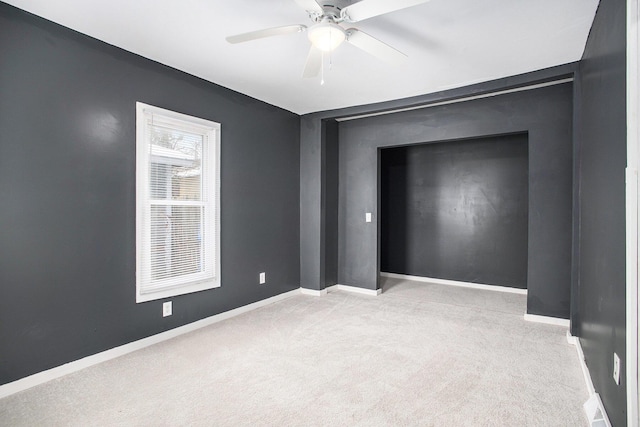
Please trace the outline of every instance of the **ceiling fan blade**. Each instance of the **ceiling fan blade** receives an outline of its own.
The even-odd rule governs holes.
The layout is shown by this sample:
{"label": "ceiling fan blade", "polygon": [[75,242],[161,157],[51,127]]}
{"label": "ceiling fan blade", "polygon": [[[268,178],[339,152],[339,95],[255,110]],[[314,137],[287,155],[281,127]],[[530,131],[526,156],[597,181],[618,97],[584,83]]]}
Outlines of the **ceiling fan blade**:
{"label": "ceiling fan blade", "polygon": [[309,52],[306,62],[303,74],[303,78],[311,78],[316,77],[319,73],[321,69],[322,65],[322,50],[318,49],[312,45]]}
{"label": "ceiling fan blade", "polygon": [[307,27],[304,25],[300,24],[298,25],[294,25],[271,28],[254,31],[231,36],[226,37],[227,42],[234,44],[274,36],[305,31]]}
{"label": "ceiling fan blade", "polygon": [[321,6],[314,0],[295,0],[298,5],[308,12],[313,13],[322,14],[323,10]]}
{"label": "ceiling fan blade", "polygon": [[353,28],[346,30],[346,41],[366,52],[384,61],[393,65],[404,61],[407,57],[405,54],[375,38],[359,30]]}
{"label": "ceiling fan blade", "polygon": [[341,18],[347,22],[356,22],[409,7],[428,2],[430,0],[397,0],[393,1],[389,0],[363,0],[341,9]]}

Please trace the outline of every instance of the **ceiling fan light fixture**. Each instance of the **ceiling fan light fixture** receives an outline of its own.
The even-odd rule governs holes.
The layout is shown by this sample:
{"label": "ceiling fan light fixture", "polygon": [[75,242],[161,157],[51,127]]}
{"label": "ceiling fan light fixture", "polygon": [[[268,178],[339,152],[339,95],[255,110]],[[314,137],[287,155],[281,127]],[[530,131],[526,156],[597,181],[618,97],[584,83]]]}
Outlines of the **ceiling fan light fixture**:
{"label": "ceiling fan light fixture", "polygon": [[324,21],[326,22],[321,22],[308,29],[308,38],[315,47],[325,52],[333,51],[335,49],[346,39],[346,35],[344,29],[335,23]]}

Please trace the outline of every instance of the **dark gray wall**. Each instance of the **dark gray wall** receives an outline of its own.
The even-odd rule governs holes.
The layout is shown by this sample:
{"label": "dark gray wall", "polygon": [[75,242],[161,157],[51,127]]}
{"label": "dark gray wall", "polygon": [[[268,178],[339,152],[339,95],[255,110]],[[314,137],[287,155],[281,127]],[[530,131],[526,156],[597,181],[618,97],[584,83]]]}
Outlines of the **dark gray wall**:
{"label": "dark gray wall", "polygon": [[415,145],[381,150],[381,186],[380,235],[381,271],[427,277],[522,288],[526,288],[527,272],[528,192],[528,134],[515,134],[483,138]]}
{"label": "dark gray wall", "polygon": [[338,123],[333,120],[327,120],[323,122],[325,131],[323,133],[323,163],[322,172],[323,176],[322,197],[322,216],[325,223],[323,227],[324,248],[324,267],[322,271],[324,276],[322,283],[325,287],[331,286],[337,284],[338,258],[338,193],[339,189],[338,180],[339,171],[338,142]]}
{"label": "dark gray wall", "polygon": [[568,318],[570,300],[572,227],[572,83],[562,84],[429,108],[340,122],[340,152],[339,283],[375,289],[378,275],[376,227],[364,222],[365,212],[373,212],[377,221],[376,202],[377,198],[378,148],[410,144],[523,132],[529,132],[529,181],[528,304],[527,311],[531,314]]}
{"label": "dark gray wall", "polygon": [[323,160],[323,148],[325,148],[324,123],[320,120],[315,120],[312,116],[301,117],[300,124],[300,215],[300,282],[303,287],[314,290],[320,290],[325,288],[325,249],[324,244],[326,240],[325,232],[326,220],[325,212],[322,206],[324,177],[326,173],[323,169],[327,167]]}
{"label": "dark gray wall", "polygon": [[[0,384],[278,294],[299,288],[299,148],[300,122],[298,116],[113,47],[0,3],[0,248]],[[162,318],[162,300],[135,304],[135,105],[139,101],[222,123],[221,164],[222,288],[172,298],[174,316]],[[258,286],[258,272],[267,272],[267,285]]]}
{"label": "dark gray wall", "polygon": [[[615,426],[626,425],[626,362],[625,292],[625,177],[626,155],[626,2],[622,0],[601,0],[587,43],[580,69],[580,108],[579,127],[580,156],[579,160],[580,194],[579,276],[577,330],[596,391],[600,394],[610,419]],[[614,351],[621,357],[621,385],[616,385],[612,376]]]}
{"label": "dark gray wall", "polygon": [[[300,249],[301,287],[320,290],[326,286],[327,268],[325,257],[328,250],[326,246],[326,236],[337,232],[330,230],[330,225],[336,222],[327,215],[333,215],[322,207],[324,186],[328,164],[322,160],[326,157],[326,136],[326,122],[355,116],[416,107],[421,107],[437,103],[450,102],[471,96],[480,97],[497,92],[568,78],[572,78],[577,68],[577,62],[551,68],[458,88],[404,99],[321,112],[306,115],[301,117],[300,150]],[[366,247],[378,244],[377,240],[366,237],[362,244]],[[366,287],[377,286],[377,274],[373,282],[367,281]],[[572,247],[578,246],[575,239]],[[373,226],[377,231],[379,223]],[[362,216],[358,215],[357,220],[361,220]]]}

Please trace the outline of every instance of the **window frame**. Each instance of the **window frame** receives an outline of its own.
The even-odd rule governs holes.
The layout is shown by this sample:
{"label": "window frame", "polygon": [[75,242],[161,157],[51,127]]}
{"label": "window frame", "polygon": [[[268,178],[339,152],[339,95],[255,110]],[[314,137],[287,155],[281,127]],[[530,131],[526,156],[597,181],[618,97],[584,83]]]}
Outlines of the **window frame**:
{"label": "window frame", "polygon": [[[220,253],[220,124],[212,121],[183,114],[136,101],[136,303],[151,301],[215,288],[221,286]],[[204,210],[203,251],[206,257],[204,272],[185,274],[183,282],[162,286],[162,280],[151,286],[151,264],[151,207],[154,203],[150,195],[150,168],[151,150],[150,129],[155,125],[203,136],[202,161],[201,171],[203,180],[207,180],[206,185],[201,180],[201,188],[209,190],[201,196]],[[183,203],[168,200],[160,203],[170,205],[190,205]]]}

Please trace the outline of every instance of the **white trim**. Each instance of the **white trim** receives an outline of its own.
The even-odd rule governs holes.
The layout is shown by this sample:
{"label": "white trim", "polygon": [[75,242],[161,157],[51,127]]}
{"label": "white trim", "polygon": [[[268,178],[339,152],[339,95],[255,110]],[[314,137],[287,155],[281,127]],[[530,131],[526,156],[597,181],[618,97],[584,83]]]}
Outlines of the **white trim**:
{"label": "white trim", "polygon": [[590,397],[584,405],[585,413],[590,422],[589,416],[588,409],[587,405],[593,396],[597,396],[597,401],[600,410],[603,415],[605,422],[608,427],[612,427],[601,400],[599,396],[595,391],[595,390],[588,367],[585,360],[584,355],[579,339],[575,336],[575,344],[578,357],[585,382]]}
{"label": "white trim", "polygon": [[[140,303],[219,287],[221,283],[220,260],[220,135],[221,126],[219,123],[171,111],[136,101],[136,303]],[[149,192],[150,185],[149,167],[151,160],[151,139],[150,130],[152,126],[165,126],[170,129],[190,132],[203,138],[201,165],[201,186],[202,196],[199,201],[153,200]],[[204,211],[201,234],[202,238],[202,248],[201,257],[202,271],[195,273],[188,273],[163,280],[153,280],[151,276],[151,208],[153,204],[165,206],[200,206]]]}
{"label": "white trim", "polygon": [[589,395],[595,394],[595,389],[590,375],[588,367],[587,367],[584,355],[579,339],[575,337],[575,341],[574,345],[576,346],[577,355],[579,360]]}
{"label": "white trim", "polygon": [[390,110],[372,113],[368,113],[357,115],[338,118],[335,120],[339,122],[390,114],[429,108],[439,106],[454,104],[474,100],[487,98],[507,94],[552,86],[575,81],[573,77],[563,79],[509,89],[492,92],[479,95],[471,96],[428,104]]}
{"label": "white trim", "polygon": [[639,423],[638,406],[639,408],[638,375],[640,369],[638,362],[638,308],[639,304],[638,297],[638,189],[638,170],[627,168],[626,179],[626,286],[626,351],[625,355],[626,363],[627,401],[627,426],[637,427]]}
{"label": "white trim", "polygon": [[627,426],[634,427],[640,426],[640,396],[639,385],[640,359],[638,355],[638,345],[640,341],[639,321],[640,293],[638,289],[638,250],[640,211],[638,204],[639,194],[638,170],[640,166],[640,122],[637,117],[640,112],[640,56],[638,52],[640,48],[640,0],[627,0],[627,68],[626,72],[627,94],[627,158],[626,181],[626,329],[626,355],[625,353],[627,392]]}
{"label": "white trim", "polygon": [[553,325],[565,327],[569,328],[570,324],[569,319],[558,318],[554,317],[538,315],[531,314],[525,313],[524,316],[524,320],[526,321]]}
{"label": "white trim", "polygon": [[321,290],[315,290],[301,287],[300,289],[300,293],[304,295],[317,296],[323,296],[327,295],[327,290],[326,288]]}
{"label": "white trim", "polygon": [[371,296],[377,296],[381,294],[383,290],[379,289],[373,290],[354,286],[338,284],[328,287],[328,291],[331,292],[335,290],[345,291],[348,292],[361,294]]}
{"label": "white trim", "polygon": [[[585,413],[591,425],[595,426],[599,424],[591,422],[594,421],[590,418],[591,406],[595,403],[602,414],[604,423],[607,427],[611,427],[611,424],[603,404],[598,393],[596,393],[587,364],[586,363],[584,355],[579,338],[571,336],[568,332],[567,337],[568,343],[575,345],[577,354],[587,388],[590,397],[584,405]],[[570,336],[572,340],[569,339]]]}
{"label": "white trim", "polygon": [[502,292],[526,295],[528,290],[497,285],[481,284],[442,279],[431,278],[393,273],[380,272],[380,276],[384,277],[422,282],[443,285],[454,286],[479,289],[485,290]]}
{"label": "white trim", "polygon": [[566,332],[566,338],[568,343],[572,345],[577,345],[578,339],[576,336],[571,335],[571,333],[568,329]]}
{"label": "white trim", "polygon": [[216,323],[300,294],[300,289],[297,289],[224,312],[198,321],[120,346],[44,371],[26,377],[0,386],[0,399],[13,394],[64,376],[69,374],[130,353]]}
{"label": "white trim", "polygon": [[300,287],[300,292],[305,295],[316,296],[326,296],[330,292],[339,291],[343,291],[371,296],[377,296],[381,294],[382,290],[380,289],[374,290],[358,287],[346,285],[336,284],[321,290],[316,290],[305,288]]}

